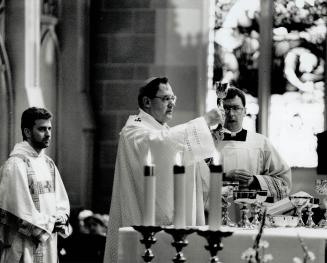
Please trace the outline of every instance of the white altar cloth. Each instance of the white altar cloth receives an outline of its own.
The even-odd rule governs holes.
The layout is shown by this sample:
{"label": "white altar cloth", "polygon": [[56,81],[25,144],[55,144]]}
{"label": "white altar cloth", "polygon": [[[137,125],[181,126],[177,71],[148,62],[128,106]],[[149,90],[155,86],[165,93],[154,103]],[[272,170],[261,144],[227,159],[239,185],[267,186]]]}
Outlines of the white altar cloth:
{"label": "white altar cloth", "polygon": [[[270,246],[265,250],[265,254],[272,254],[273,258],[272,263],[292,263],[295,256],[302,258],[303,252],[299,241],[298,236],[302,237],[309,250],[315,254],[316,258],[315,263],[325,263],[325,241],[327,238],[327,229],[310,229],[302,227],[298,228],[283,228],[265,228],[261,240],[267,240]],[[238,228],[222,227],[222,231],[233,231],[233,235],[223,239],[224,248],[218,254],[220,260],[225,263],[245,263],[241,259],[241,255],[247,248],[252,247],[253,241],[259,230],[250,230]],[[141,235],[131,227],[120,228],[119,235],[119,263],[143,262],[142,256],[145,250],[144,245],[140,244]],[[205,239],[195,232],[187,237],[189,244],[183,250],[184,255],[187,259],[186,263],[196,263],[209,262],[209,252],[203,248],[207,244]],[[171,262],[176,252],[175,248],[171,246],[172,237],[163,231],[156,233],[157,242],[151,247],[155,257],[152,261],[154,263],[164,263]],[[206,227],[198,227],[201,229],[206,229]]]}

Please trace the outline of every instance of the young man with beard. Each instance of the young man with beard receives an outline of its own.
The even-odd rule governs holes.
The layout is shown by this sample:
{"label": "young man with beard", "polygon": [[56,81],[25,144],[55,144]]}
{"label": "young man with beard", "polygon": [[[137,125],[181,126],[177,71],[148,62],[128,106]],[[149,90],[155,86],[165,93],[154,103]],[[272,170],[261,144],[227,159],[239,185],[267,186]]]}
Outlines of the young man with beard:
{"label": "young man with beard", "polygon": [[118,259],[118,233],[119,227],[142,224],[142,217],[144,198],[143,184],[144,180],[144,166],[146,162],[146,157],[149,151],[151,152],[156,178],[156,202],[155,225],[169,225],[173,223],[174,206],[173,201],[173,167],[177,152],[182,152],[183,165],[187,168],[185,173],[186,181],[186,203],[186,225],[204,225],[204,205],[203,198],[204,186],[209,184],[203,182],[207,180],[207,166],[203,160],[214,155],[215,147],[209,127],[216,124],[223,124],[223,110],[214,109],[200,117],[183,124],[170,128],[166,123],[172,118],[175,105],[177,99],[169,82],[166,77],[157,77],[147,82],[139,91],[138,100],[139,108],[139,114],[130,116],[122,130],[120,136],[116,161],[108,231],[104,262],[115,263]]}
{"label": "young man with beard", "polygon": [[53,161],[44,153],[44,149],[50,145],[51,135],[51,122],[52,114],[45,109],[32,107],[23,112],[21,120],[21,129],[23,137],[23,142],[17,143],[11,153],[9,158],[1,168],[0,175],[0,263],[7,263],[31,262],[46,263],[58,263],[57,248],[57,232],[66,238],[71,232],[68,222],[70,211],[69,200],[64,186],[59,173]]}

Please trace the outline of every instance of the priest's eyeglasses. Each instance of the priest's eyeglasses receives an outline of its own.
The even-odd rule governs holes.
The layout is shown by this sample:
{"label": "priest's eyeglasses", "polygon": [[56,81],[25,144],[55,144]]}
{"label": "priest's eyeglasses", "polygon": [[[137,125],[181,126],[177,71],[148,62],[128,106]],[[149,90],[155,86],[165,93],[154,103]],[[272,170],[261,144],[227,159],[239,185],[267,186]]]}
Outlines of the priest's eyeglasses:
{"label": "priest's eyeglasses", "polygon": [[232,111],[236,113],[241,113],[244,108],[245,107],[234,106],[230,106],[224,105],[224,109],[226,113],[230,113]]}
{"label": "priest's eyeglasses", "polygon": [[157,98],[161,99],[162,102],[166,104],[168,104],[170,101],[174,103],[177,101],[177,96],[173,95],[169,96],[170,95],[166,95],[164,96],[156,96],[153,98]]}

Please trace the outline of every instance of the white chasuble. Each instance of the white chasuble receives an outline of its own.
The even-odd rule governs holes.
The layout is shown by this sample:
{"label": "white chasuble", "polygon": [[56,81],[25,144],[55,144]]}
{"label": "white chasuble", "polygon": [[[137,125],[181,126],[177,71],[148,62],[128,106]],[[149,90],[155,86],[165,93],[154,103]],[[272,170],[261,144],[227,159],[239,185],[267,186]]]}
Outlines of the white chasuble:
{"label": "white chasuble", "polygon": [[[60,217],[67,221],[70,211],[69,202],[68,197],[59,173],[53,161],[42,152],[38,154],[26,141],[16,144],[9,158],[1,168],[0,175],[0,243],[4,248],[0,254],[0,263],[58,263],[57,250],[57,232],[53,233],[56,218]],[[63,229],[63,235],[70,234],[68,224]]]}
{"label": "white chasuble", "polygon": [[292,180],[291,179],[291,169],[281,157],[280,155],[266,137],[260,134],[247,131],[246,137],[245,141],[229,140],[220,141],[216,142],[217,150],[222,154],[223,166],[224,173],[234,169],[242,169],[246,170],[256,177],[262,190],[268,190],[268,196],[272,196],[277,200],[284,198],[288,195],[291,189]]}
{"label": "white chasuble", "polygon": [[155,215],[156,225],[171,225],[173,221],[174,208],[173,197],[173,167],[177,152],[182,152],[183,163],[186,167],[187,197],[186,211],[187,219],[186,225],[204,224],[203,194],[207,190],[201,188],[208,185],[203,181],[208,180],[207,169],[202,173],[196,172],[206,165],[203,160],[212,157],[215,150],[214,143],[209,129],[203,117],[201,117],[180,125],[171,128],[158,122],[150,115],[141,110],[139,114],[130,117],[121,132],[116,160],[113,190],[109,215],[110,215],[104,262],[117,263],[118,233],[119,227],[142,224],[142,215],[144,199],[143,183],[144,179],[144,167],[149,149],[152,157],[156,179],[156,192]]}

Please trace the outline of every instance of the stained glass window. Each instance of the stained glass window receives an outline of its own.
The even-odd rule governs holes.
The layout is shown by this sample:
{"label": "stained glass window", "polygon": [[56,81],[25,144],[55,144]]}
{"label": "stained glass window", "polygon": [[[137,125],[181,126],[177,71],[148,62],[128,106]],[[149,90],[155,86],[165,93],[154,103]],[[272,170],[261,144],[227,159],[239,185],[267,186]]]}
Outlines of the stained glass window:
{"label": "stained glass window", "polygon": [[271,92],[271,100],[269,120],[269,136],[279,151],[292,167],[317,167],[317,162],[316,148],[317,144],[316,134],[324,130],[325,63],[326,53],[326,36],[327,2],[323,0],[274,0],[273,33],[273,64]]}
{"label": "stained glass window", "polygon": [[[273,14],[272,34],[273,42],[273,49],[271,60],[272,69],[269,112],[268,120],[268,135],[272,142],[288,163],[293,167],[317,167],[317,155],[316,151],[317,143],[316,134],[324,131],[325,101],[325,85],[326,75],[325,71],[327,22],[327,2],[323,0],[274,0],[270,14]],[[257,115],[259,110],[258,95],[258,76],[261,72],[258,68],[260,35],[259,27],[260,21],[261,0],[216,0],[215,17],[215,22],[213,82],[218,81],[229,82],[246,92],[247,100],[247,116],[244,122],[244,127],[251,130],[257,130]],[[209,89],[207,105],[215,105],[213,91]]]}

